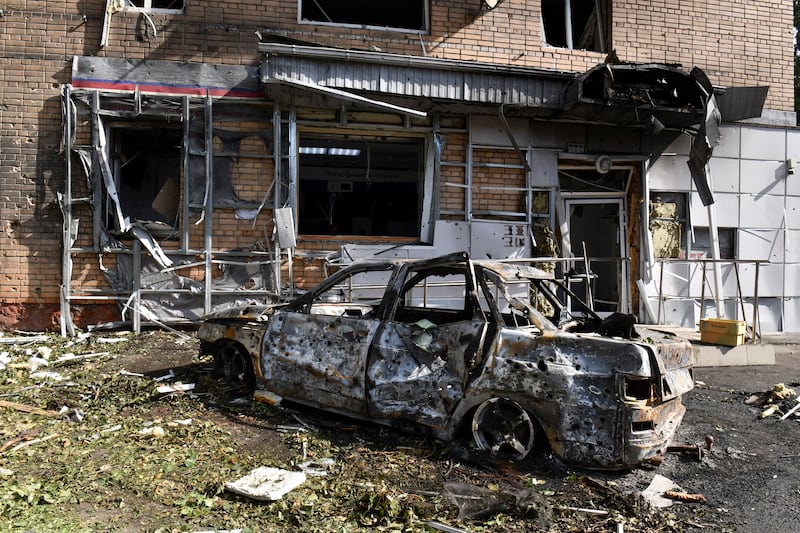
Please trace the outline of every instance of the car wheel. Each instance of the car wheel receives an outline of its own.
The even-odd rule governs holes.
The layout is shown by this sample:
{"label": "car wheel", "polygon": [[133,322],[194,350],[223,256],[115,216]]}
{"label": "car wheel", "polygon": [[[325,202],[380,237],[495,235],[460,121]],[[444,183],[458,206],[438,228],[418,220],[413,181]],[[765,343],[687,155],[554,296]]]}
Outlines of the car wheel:
{"label": "car wheel", "polygon": [[254,378],[254,372],[251,359],[248,353],[238,344],[231,342],[225,342],[218,345],[214,355],[214,366],[217,374],[232,382],[251,382]]}
{"label": "car wheel", "polygon": [[478,448],[489,452],[495,456],[516,460],[520,460],[526,457],[534,447],[536,436],[536,425],[525,409],[516,402],[509,399],[493,398],[482,403],[475,411],[472,421],[472,432],[474,441]]}

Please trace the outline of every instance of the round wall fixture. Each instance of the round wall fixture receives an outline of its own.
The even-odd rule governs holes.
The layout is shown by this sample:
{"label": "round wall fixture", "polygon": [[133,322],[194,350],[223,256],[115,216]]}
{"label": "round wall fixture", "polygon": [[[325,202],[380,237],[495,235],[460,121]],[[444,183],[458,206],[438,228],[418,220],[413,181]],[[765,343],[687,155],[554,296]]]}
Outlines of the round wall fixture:
{"label": "round wall fixture", "polygon": [[603,174],[607,174],[611,170],[613,162],[609,156],[605,155],[601,155],[596,158],[595,163],[595,168],[598,173]]}

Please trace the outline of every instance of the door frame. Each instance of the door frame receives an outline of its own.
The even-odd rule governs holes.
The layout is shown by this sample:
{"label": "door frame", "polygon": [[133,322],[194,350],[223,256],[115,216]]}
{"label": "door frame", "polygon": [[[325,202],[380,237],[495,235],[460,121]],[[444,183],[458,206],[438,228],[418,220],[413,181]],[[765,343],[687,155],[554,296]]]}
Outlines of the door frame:
{"label": "door frame", "polygon": [[[630,291],[628,245],[627,238],[627,206],[626,198],[622,195],[601,195],[593,194],[589,195],[577,193],[562,193],[564,219],[564,226],[567,231],[567,241],[570,245],[571,256],[576,258],[576,254],[572,251],[572,244],[570,228],[571,216],[571,208],[577,205],[598,204],[616,204],[618,209],[619,227],[619,266],[617,270],[618,295],[617,312],[630,313]],[[564,253],[568,252],[565,248]]]}

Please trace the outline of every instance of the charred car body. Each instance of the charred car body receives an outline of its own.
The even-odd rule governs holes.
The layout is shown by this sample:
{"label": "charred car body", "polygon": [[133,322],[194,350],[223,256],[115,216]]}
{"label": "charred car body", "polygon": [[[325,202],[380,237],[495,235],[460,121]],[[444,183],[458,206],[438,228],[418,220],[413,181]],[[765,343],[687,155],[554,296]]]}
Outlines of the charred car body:
{"label": "charred car body", "polygon": [[478,448],[515,459],[524,458],[539,440],[546,440],[555,454],[572,464],[597,468],[617,468],[660,459],[685,413],[680,396],[693,388],[691,349],[688,342],[665,333],[643,330],[638,333],[624,316],[602,320],[587,309],[586,316],[564,320],[567,310],[556,297],[569,291],[551,275],[531,266],[508,262],[471,260],[464,252],[426,260],[373,260],[357,262],[335,273],[314,290],[283,306],[238,309],[208,317],[198,332],[203,351],[214,355],[217,369],[231,379],[255,377],[258,387],[285,399],[450,440],[464,429],[470,431]]}

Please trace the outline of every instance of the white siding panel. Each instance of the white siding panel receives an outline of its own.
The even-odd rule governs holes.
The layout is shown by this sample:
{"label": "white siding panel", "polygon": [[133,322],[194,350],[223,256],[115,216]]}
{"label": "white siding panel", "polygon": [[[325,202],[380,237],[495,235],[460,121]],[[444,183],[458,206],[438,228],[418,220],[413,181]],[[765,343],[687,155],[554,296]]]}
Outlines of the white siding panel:
{"label": "white siding panel", "polygon": [[742,160],[741,165],[741,192],[759,194],[784,194],[785,188],[785,163],[782,161],[764,161]]}
{"label": "white siding panel", "polygon": [[[782,303],[780,298],[759,298],[759,303],[758,307],[759,313],[759,321],[761,328],[761,332],[765,334],[777,332],[781,330],[781,325]],[[753,302],[745,302],[745,316],[748,324],[751,324],[753,313]]]}
{"label": "white siding panel", "polygon": [[748,127],[742,129],[741,136],[741,158],[746,159],[783,161],[786,159],[786,142],[785,131],[782,129],[770,129],[762,128]]}
{"label": "white siding panel", "polygon": [[800,332],[800,298],[789,298],[784,301],[784,315],[783,330],[786,332]]}
{"label": "white siding panel", "polygon": [[800,263],[800,230],[786,230],[786,240],[785,263]]}
{"label": "white siding panel", "polygon": [[740,166],[739,159],[715,157],[710,160],[711,174],[711,178],[713,185],[714,192],[726,192],[730,193],[739,191]]}
{"label": "white siding panel", "polygon": [[[714,198],[715,202],[712,206],[716,213],[717,227],[739,227],[739,194],[714,193]],[[692,225],[705,227],[709,226],[708,215],[708,208],[702,204],[701,200],[697,194],[692,194],[690,207]]]}
{"label": "white siding panel", "polygon": [[[733,264],[722,264],[720,268],[722,276],[722,285],[723,295],[728,296],[736,295],[738,291],[737,285],[735,268]],[[690,276],[690,295],[696,298],[700,298],[703,290],[703,269],[701,264],[694,264]],[[714,267],[712,263],[707,263],[705,269],[706,269],[705,276],[706,282],[705,295],[706,299],[711,297],[715,286],[714,279]]]}
{"label": "white siding panel", "polygon": [[785,295],[789,297],[798,297],[800,301],[800,264],[787,264],[785,267],[785,277],[786,275],[785,284]]}
{"label": "white siding panel", "polygon": [[720,127],[721,139],[720,143],[713,151],[714,156],[733,158],[738,158],[740,149],[740,126],[728,126],[724,125]]}
{"label": "white siding panel", "polygon": [[780,196],[746,194],[742,194],[740,198],[740,224],[742,228],[778,228],[782,226],[784,217],[784,197]]}
{"label": "white siding panel", "polygon": [[665,155],[660,157],[654,161],[648,172],[648,178],[651,189],[655,190],[672,191],[687,191],[691,190],[692,182],[687,164],[688,156],[669,156]]}
{"label": "white siding panel", "polygon": [[786,227],[790,229],[800,229],[800,198],[787,197],[786,202]]}
{"label": "white siding panel", "polygon": [[[759,271],[758,284],[758,293],[759,297],[781,297],[783,294],[783,280],[784,270],[782,264],[761,264]],[[743,297],[752,297],[755,292],[755,264],[744,263],[740,265],[740,278]]]}

